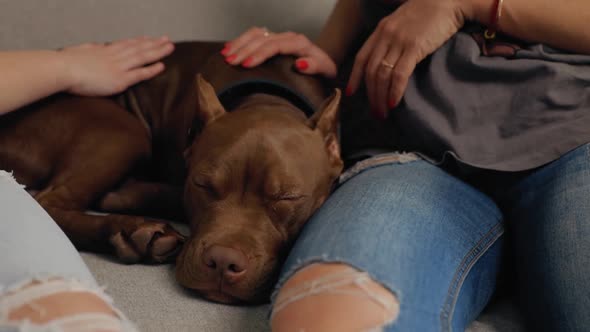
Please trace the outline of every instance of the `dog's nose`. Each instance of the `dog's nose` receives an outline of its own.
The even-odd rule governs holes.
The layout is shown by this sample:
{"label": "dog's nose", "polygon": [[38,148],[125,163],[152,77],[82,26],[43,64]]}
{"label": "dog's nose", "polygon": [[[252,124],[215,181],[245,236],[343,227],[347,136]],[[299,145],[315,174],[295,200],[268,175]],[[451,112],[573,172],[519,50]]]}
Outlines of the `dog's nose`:
{"label": "dog's nose", "polygon": [[234,249],[217,245],[214,245],[207,249],[204,255],[204,262],[208,269],[215,271],[224,277],[230,283],[235,282],[246,273],[248,262],[247,258],[241,251]]}

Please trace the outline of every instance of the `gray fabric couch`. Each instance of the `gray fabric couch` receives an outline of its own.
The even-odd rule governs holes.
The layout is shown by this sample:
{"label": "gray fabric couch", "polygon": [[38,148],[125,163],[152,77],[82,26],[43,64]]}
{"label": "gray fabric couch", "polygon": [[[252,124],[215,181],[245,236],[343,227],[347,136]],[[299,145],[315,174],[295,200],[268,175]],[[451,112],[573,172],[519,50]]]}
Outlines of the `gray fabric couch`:
{"label": "gray fabric couch", "polygon": [[[336,0],[310,0],[288,1],[257,0],[245,1],[220,0],[214,1],[192,0],[75,0],[0,0],[0,49],[55,48],[87,41],[106,41],[143,34],[150,35],[168,34],[175,40],[228,40],[252,25],[265,26],[274,31],[289,30],[302,32],[313,38],[317,33]],[[266,320],[267,306],[251,307],[228,306],[207,302],[184,290],[175,283],[172,266],[122,265],[108,257],[84,253],[84,258],[100,283],[104,285],[120,307],[144,331],[201,331],[214,332],[237,331],[269,331]],[[522,322],[511,300],[501,299],[490,305],[477,321],[470,326],[469,331],[523,331]]]}

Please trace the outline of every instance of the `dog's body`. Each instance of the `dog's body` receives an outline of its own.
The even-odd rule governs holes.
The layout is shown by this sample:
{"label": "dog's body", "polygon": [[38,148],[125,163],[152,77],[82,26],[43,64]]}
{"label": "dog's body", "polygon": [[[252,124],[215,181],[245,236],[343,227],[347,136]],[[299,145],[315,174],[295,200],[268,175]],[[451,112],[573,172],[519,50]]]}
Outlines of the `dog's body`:
{"label": "dog's body", "polygon": [[[176,256],[186,239],[163,222],[148,219],[143,216],[186,217],[191,227],[191,235],[177,259],[177,278],[182,285],[195,289],[210,299],[226,302],[257,302],[265,299],[278,267],[299,229],[324,200],[342,168],[335,134],[339,93],[328,101],[325,107],[309,118],[289,100],[279,95],[256,91],[237,96],[227,113],[214,93],[238,81],[261,78],[280,82],[307,98],[317,110],[327,97],[319,80],[292,72],[292,58],[277,58],[252,71],[226,65],[218,53],[221,43],[183,43],[165,60],[166,70],[162,75],[134,87],[116,98],[86,98],[64,95],[54,96],[0,118],[0,169],[12,170],[18,181],[37,192],[35,196],[79,249],[113,252],[125,262],[149,261],[162,262]],[[88,208],[112,213],[108,215],[87,215]],[[197,73],[202,74],[211,85],[199,77],[195,79]]]}

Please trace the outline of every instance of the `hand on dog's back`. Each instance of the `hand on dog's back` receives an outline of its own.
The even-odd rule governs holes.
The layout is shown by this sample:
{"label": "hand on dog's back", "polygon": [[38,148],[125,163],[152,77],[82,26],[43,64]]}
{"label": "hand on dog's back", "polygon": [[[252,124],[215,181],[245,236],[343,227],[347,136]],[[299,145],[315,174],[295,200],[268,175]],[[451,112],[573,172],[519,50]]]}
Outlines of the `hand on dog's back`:
{"label": "hand on dog's back", "polygon": [[241,65],[247,68],[255,67],[272,57],[279,54],[288,55],[292,55],[298,57],[295,63],[297,70],[302,73],[311,75],[316,74],[322,75],[329,78],[335,77],[337,73],[337,67],[333,59],[323,50],[318,46],[312,42],[304,35],[292,32],[272,33],[263,28],[254,27],[248,30],[234,40],[228,42],[225,47],[221,52],[226,58],[226,62],[233,65]]}
{"label": "hand on dog's back", "polygon": [[122,92],[130,86],[144,80],[152,78],[164,70],[164,64],[157,61],[173,52],[174,46],[167,37],[156,38],[144,37],[117,41],[109,44],[84,44],[65,48],[60,51],[61,58],[64,68],[65,77],[68,82],[68,92],[85,96],[106,96]]}
{"label": "hand on dog's back", "polygon": [[0,79],[0,115],[19,109],[38,100],[60,92],[67,92],[84,96],[109,96],[123,91],[130,86],[142,81],[153,77],[164,70],[164,64],[158,61],[172,52],[174,47],[167,37],[157,38],[142,37],[133,39],[123,40],[107,44],[84,44],[65,48],[59,51],[51,50],[11,51],[0,51],[0,71],[2,75]]}

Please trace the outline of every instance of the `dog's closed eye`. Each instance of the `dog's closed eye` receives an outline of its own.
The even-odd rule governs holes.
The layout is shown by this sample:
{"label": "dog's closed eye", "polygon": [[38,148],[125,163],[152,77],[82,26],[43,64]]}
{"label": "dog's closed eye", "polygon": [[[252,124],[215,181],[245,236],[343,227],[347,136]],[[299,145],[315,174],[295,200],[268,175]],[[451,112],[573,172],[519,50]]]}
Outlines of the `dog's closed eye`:
{"label": "dog's closed eye", "polygon": [[307,197],[307,195],[292,193],[287,193],[285,194],[279,194],[274,196],[275,201],[296,201],[301,200]]}
{"label": "dog's closed eye", "polygon": [[273,220],[282,224],[289,224],[293,221],[293,217],[297,214],[294,213],[301,207],[302,207],[308,195],[291,192],[285,192],[272,195],[267,205],[270,211]]}
{"label": "dog's closed eye", "polygon": [[209,182],[197,179],[193,179],[193,185],[197,188],[211,196],[215,198],[217,198],[220,196],[219,193],[215,187]]}

